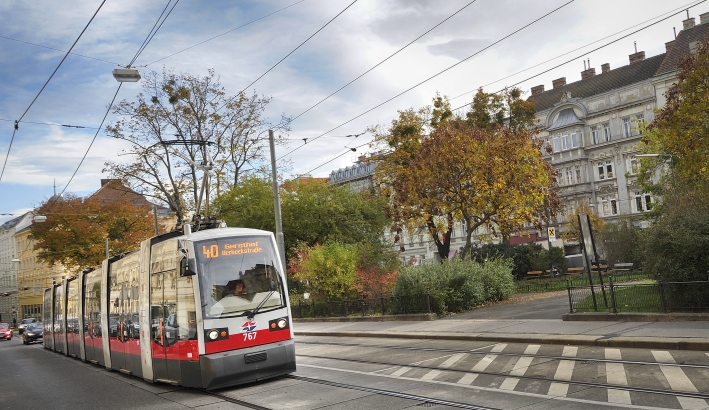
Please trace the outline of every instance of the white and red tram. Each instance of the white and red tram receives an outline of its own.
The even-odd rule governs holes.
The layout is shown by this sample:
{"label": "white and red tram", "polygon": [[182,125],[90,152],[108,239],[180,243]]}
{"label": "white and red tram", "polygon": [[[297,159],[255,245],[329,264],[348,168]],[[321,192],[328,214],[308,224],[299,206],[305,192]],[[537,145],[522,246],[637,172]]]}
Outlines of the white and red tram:
{"label": "white and red tram", "polygon": [[104,260],[102,265],[56,284],[44,294],[44,347],[154,382],[164,382],[199,388],[212,389],[261,380],[295,371],[295,353],[287,286],[273,234],[266,231],[238,228],[216,228],[192,232],[189,228],[182,232],[174,232],[145,240],[138,251]]}

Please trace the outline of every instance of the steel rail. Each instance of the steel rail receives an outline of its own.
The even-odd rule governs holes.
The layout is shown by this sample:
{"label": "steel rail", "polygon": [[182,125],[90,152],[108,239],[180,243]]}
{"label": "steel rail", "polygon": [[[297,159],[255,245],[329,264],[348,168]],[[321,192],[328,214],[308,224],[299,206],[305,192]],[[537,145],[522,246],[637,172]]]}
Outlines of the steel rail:
{"label": "steel rail", "polygon": [[[442,368],[434,366],[427,366],[411,364],[403,364],[375,361],[356,359],[341,358],[322,356],[297,354],[297,356],[319,359],[325,359],[355,363],[366,364],[375,364],[389,366],[405,366],[414,369],[436,370],[460,373],[486,375],[501,377],[512,377],[520,379],[561,383],[565,384],[606,389],[621,390],[632,392],[636,392],[665,395],[686,397],[702,399],[709,399],[709,394],[670,390],[636,387],[603,383],[599,383],[568,380],[559,380],[535,376],[517,375],[513,376],[507,373],[500,373],[481,371],[464,370],[449,368]],[[411,378],[407,378],[407,380],[416,380]]]}
{"label": "steel rail", "polygon": [[392,391],[366,387],[333,382],[320,379],[316,379],[308,377],[292,375],[287,375],[286,378],[318,384],[341,388],[367,392],[382,395],[418,401],[421,401],[423,405],[430,404],[459,408],[474,410],[498,410],[493,408],[477,406],[469,404],[444,400]]}
{"label": "steel rail", "polygon": [[191,388],[191,390],[195,391],[218,398],[222,399],[231,403],[237,404],[251,409],[258,410],[274,410],[274,409],[267,407],[244,401],[231,397],[221,393],[217,393],[209,390],[195,388]]}
{"label": "steel rail", "polygon": [[383,345],[377,345],[373,346],[369,345],[329,342],[296,342],[299,344],[324,345],[330,345],[356,347],[365,347],[380,348],[400,350],[425,351],[455,353],[465,353],[482,355],[493,354],[500,356],[543,358],[558,360],[567,360],[581,362],[588,362],[615,363],[641,365],[656,365],[678,367],[704,369],[709,369],[709,365],[705,365],[688,363],[676,363],[648,362],[628,360],[619,360],[599,358],[555,356],[519,353],[502,353],[485,351],[458,349],[436,348]]}

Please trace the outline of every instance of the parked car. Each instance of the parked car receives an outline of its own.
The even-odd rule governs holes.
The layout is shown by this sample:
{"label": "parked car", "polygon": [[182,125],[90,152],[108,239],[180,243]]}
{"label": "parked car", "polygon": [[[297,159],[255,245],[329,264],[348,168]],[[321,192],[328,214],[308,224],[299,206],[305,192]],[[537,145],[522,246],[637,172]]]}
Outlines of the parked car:
{"label": "parked car", "polygon": [[11,340],[13,334],[13,330],[12,328],[9,324],[5,323],[0,323],[0,339]]}
{"label": "parked car", "polygon": [[34,318],[26,318],[21,320],[19,327],[18,325],[18,331],[20,335],[22,335],[28,324],[37,322],[38,321]]}
{"label": "parked car", "polygon": [[41,341],[43,338],[43,324],[40,322],[37,322],[28,324],[22,336],[23,342],[26,346],[32,342]]}

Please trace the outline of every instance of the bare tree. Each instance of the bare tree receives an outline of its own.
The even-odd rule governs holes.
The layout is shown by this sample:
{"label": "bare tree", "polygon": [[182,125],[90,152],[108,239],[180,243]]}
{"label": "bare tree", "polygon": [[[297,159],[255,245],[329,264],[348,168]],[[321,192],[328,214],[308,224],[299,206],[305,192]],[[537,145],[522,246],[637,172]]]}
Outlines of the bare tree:
{"label": "bare tree", "polygon": [[[256,172],[266,161],[268,153],[268,135],[265,131],[271,128],[288,133],[290,119],[283,116],[278,124],[271,124],[262,114],[272,99],[255,94],[248,96],[243,92],[229,97],[212,69],[203,77],[165,71],[161,73],[150,73],[143,82],[143,90],[134,101],[122,100],[112,111],[122,118],[106,128],[109,136],[131,142],[131,147],[125,152],[133,158],[127,162],[107,161],[104,170],[137,192],[164,202],[177,216],[179,227],[189,211],[194,209],[199,197],[201,175],[198,165],[214,164],[212,174],[217,178],[210,190],[228,189],[236,185],[245,174]],[[276,143],[285,144],[286,140],[279,137]]]}

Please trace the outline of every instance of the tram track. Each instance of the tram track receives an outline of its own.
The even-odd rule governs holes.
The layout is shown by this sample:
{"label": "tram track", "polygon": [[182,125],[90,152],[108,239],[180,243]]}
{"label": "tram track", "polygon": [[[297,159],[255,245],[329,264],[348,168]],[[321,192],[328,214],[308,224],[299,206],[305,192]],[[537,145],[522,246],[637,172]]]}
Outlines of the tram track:
{"label": "tram track", "polygon": [[[674,363],[652,362],[598,358],[561,356],[519,353],[511,353],[495,352],[494,354],[498,356],[515,357],[526,357],[543,359],[572,361],[589,364],[587,362],[602,363],[614,363],[634,365],[646,365],[665,366],[685,368],[704,369],[709,370],[709,365],[689,363]],[[298,341],[297,344],[316,345],[324,346],[329,345],[347,347],[374,348],[398,350],[419,351],[449,353],[457,354],[462,353],[480,355],[487,355],[491,352],[480,350],[489,347],[496,345],[494,344],[476,349],[460,349],[438,348],[386,345],[372,345],[329,342],[310,342]]]}
{"label": "tram track", "polygon": [[[298,354],[297,356],[315,359],[321,359],[339,361],[351,363],[362,364],[380,365],[394,367],[407,367],[412,369],[431,370],[444,370],[448,372],[467,374],[471,374],[486,375],[496,377],[513,377],[519,379],[546,382],[551,382],[593,388],[607,389],[641,393],[657,394],[668,396],[683,397],[701,399],[709,399],[709,394],[705,393],[649,388],[637,387],[615,384],[568,380],[559,380],[545,377],[521,375],[512,375],[508,373],[491,372],[483,371],[462,370],[453,368],[448,368],[442,369],[437,366],[428,366],[417,364],[405,364],[368,360],[302,354]],[[662,363],[652,363],[655,365],[665,365]],[[563,360],[568,359],[564,357]]]}
{"label": "tram track", "polygon": [[276,410],[274,409],[245,401],[237,399],[227,395],[203,389],[191,388],[191,390],[207,395],[229,402],[235,404],[245,407],[256,410]]}
{"label": "tram track", "polygon": [[312,383],[346,389],[361,391],[381,395],[394,397],[411,400],[420,401],[422,406],[439,405],[458,408],[474,410],[497,410],[494,408],[478,406],[465,403],[455,402],[428,397],[409,394],[400,392],[346,384],[319,379],[302,376],[292,375],[287,375],[286,378]]}

